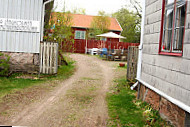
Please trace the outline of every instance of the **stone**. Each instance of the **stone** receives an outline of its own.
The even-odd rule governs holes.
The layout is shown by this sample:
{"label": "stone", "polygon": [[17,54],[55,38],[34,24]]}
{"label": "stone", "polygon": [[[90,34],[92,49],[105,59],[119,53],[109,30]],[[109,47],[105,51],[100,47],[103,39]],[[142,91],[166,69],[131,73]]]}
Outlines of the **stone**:
{"label": "stone", "polygon": [[10,67],[10,71],[17,72],[24,72],[33,73],[33,72],[35,73],[39,71],[39,54],[25,53],[18,53],[6,52],[2,52],[2,53],[7,55],[10,56],[10,62],[9,60]]}
{"label": "stone", "polygon": [[147,96],[146,94],[145,101],[150,104],[151,104],[152,108],[155,110],[159,110],[160,100],[160,96],[156,93],[153,91],[149,89],[148,88]]}
{"label": "stone", "polygon": [[139,99],[144,101],[144,97],[146,89],[146,87],[145,86],[141,84],[140,87],[140,92]]}
{"label": "stone", "polygon": [[159,111],[161,117],[170,123],[174,126],[177,127],[183,127],[185,124],[185,120],[186,114],[185,116],[185,111],[180,108],[176,105],[172,103],[166,99],[162,97],[155,92],[151,90],[143,85],[141,85],[140,90],[140,99],[150,104],[153,109]]}
{"label": "stone", "polygon": [[163,118],[168,121],[170,121],[171,124],[177,127],[183,127],[185,123],[184,124],[185,118],[185,111],[180,108],[167,100],[166,99],[162,97],[160,103],[160,111],[159,111],[162,118]]}

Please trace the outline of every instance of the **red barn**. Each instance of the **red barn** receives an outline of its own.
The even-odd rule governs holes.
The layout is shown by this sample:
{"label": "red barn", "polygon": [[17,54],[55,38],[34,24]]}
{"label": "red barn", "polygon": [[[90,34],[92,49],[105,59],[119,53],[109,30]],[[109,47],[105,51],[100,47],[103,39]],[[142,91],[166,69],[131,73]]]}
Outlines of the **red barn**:
{"label": "red barn", "polygon": [[[81,40],[86,39],[86,35],[87,29],[88,31],[91,27],[92,22],[94,17],[97,17],[95,16],[86,15],[80,14],[71,14],[72,20],[72,27],[74,30],[74,39],[79,39]],[[109,17],[110,23],[110,25],[108,29],[111,32],[113,32],[120,35],[122,31],[122,29],[119,23],[116,18]],[[51,14],[54,18],[55,21],[56,19],[56,13],[61,13],[59,12],[55,12]],[[116,41],[119,42],[119,39],[112,39],[112,41]],[[105,41],[109,41],[111,39],[109,38]]]}

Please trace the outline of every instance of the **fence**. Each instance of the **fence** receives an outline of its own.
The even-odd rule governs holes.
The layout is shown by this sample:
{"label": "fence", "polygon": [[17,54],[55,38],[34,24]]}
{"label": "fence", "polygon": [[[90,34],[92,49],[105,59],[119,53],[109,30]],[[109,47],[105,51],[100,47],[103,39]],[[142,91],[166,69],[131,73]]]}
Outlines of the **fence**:
{"label": "fence", "polygon": [[41,45],[40,49],[41,47],[40,54],[40,73],[45,74],[55,74],[57,73],[58,65],[58,43],[52,42],[41,42],[40,47]]}
{"label": "fence", "polygon": [[128,60],[127,67],[127,79],[130,80],[134,80],[136,78],[137,68],[138,54],[138,47],[136,46],[129,46],[128,49],[128,57],[127,62]]}
{"label": "fence", "polygon": [[128,49],[129,46],[139,46],[139,43],[132,43],[122,42],[112,41],[108,41],[92,40],[77,40],[76,38],[74,44],[70,42],[62,42],[62,50],[68,52],[83,53],[85,53],[85,48],[87,44],[87,48],[104,48],[119,49]]}

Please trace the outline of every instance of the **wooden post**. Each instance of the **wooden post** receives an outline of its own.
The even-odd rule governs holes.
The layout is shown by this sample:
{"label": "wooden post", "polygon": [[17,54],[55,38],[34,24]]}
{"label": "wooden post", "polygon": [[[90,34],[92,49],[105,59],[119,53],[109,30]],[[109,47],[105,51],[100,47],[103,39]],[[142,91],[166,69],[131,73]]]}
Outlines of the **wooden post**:
{"label": "wooden post", "polygon": [[137,66],[138,52],[138,47],[136,46],[129,46],[128,48],[128,52],[127,67],[127,80],[131,80],[131,81],[135,79],[136,77],[137,70]]}

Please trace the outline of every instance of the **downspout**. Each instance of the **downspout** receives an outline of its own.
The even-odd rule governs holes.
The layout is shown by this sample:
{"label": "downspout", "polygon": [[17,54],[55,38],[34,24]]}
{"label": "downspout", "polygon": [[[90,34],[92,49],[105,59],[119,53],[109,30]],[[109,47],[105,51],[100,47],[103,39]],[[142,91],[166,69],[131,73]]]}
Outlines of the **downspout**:
{"label": "downspout", "polygon": [[49,0],[43,3],[42,12],[42,20],[41,33],[41,41],[43,41],[44,27],[44,22],[45,12],[45,8],[46,4],[50,3],[51,2],[55,0]]}
{"label": "downspout", "polygon": [[[41,23],[42,21],[41,26],[41,31],[40,35],[41,37],[40,41],[43,41],[44,27],[44,20],[45,12],[45,8],[46,4],[47,4],[53,1],[54,0],[49,0],[43,3],[42,12],[42,19]],[[40,75],[40,71],[42,66],[40,61],[40,63],[39,71],[38,78]],[[39,56],[39,62],[41,58]]]}
{"label": "downspout", "polygon": [[[141,75],[141,71],[142,59],[142,53],[144,38],[144,31],[145,17],[145,0],[143,0],[142,3],[142,14],[141,29],[141,39],[139,49],[138,61],[137,70],[137,79],[136,77],[137,80],[140,79]],[[138,81],[131,87],[131,91],[132,90],[139,84],[139,88],[140,88],[140,85]],[[139,90],[138,91],[138,96],[139,94]]]}

